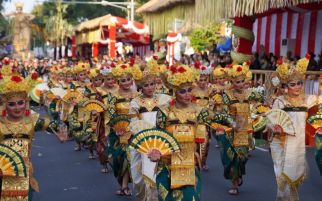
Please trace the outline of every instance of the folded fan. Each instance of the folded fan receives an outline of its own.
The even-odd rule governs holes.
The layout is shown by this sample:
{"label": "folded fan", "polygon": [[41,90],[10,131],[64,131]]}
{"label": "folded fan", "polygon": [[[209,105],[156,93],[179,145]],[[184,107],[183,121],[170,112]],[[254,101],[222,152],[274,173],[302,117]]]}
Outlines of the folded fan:
{"label": "folded fan", "polygon": [[130,121],[130,117],[129,119],[128,115],[122,114],[116,114],[118,115],[113,115],[113,116],[110,121],[110,123],[109,123],[111,127],[112,127],[115,132],[117,132],[121,130],[125,130],[129,127]]}
{"label": "folded fan", "polygon": [[21,177],[26,177],[27,175],[26,171],[26,167],[23,159],[20,154],[11,148],[5,145],[1,144],[0,145],[0,168],[2,176]]}
{"label": "folded fan", "polygon": [[157,129],[147,129],[142,131],[141,131],[135,135],[132,139],[130,143],[130,148],[135,149],[139,152],[144,154],[148,154],[151,150],[156,150],[160,151],[161,155],[168,155],[175,152],[179,152],[180,151],[180,147],[176,139],[169,133],[163,130]]}
{"label": "folded fan", "polygon": [[83,106],[85,110],[90,112],[93,111],[97,111],[95,112],[100,113],[106,110],[106,109],[103,103],[99,101],[95,100],[88,100],[84,102]]}
{"label": "folded fan", "polygon": [[36,103],[40,103],[40,98],[42,90],[43,91],[48,91],[49,89],[48,85],[46,84],[48,83],[39,83],[41,84],[37,84],[29,93],[30,96],[32,100],[36,102]]}
{"label": "folded fan", "polygon": [[49,90],[56,96],[60,96],[58,97],[62,98],[67,94],[67,90],[65,90],[62,88],[53,88]]}
{"label": "folded fan", "polygon": [[82,94],[77,91],[74,91],[68,90],[66,95],[62,98],[62,100],[68,103],[74,102],[78,103],[83,100],[83,98]]}
{"label": "folded fan", "polygon": [[213,129],[223,128],[225,131],[226,132],[231,132],[232,130],[232,128],[222,125],[218,123],[212,123],[211,126],[212,130]]}
{"label": "folded fan", "polygon": [[143,130],[149,129],[153,128],[153,125],[152,125],[148,122],[144,120],[137,120],[130,123],[130,129],[133,134],[135,134]]}
{"label": "folded fan", "polygon": [[295,128],[293,123],[290,117],[285,111],[278,109],[273,109],[267,112],[266,111],[267,125],[268,127],[272,129],[273,129],[274,125],[278,125],[282,127],[284,133],[291,135],[295,135]]}
{"label": "folded fan", "polygon": [[315,129],[319,129],[317,128],[322,127],[322,112],[321,112],[319,113],[318,113],[309,117],[307,121],[310,125],[312,125]]}

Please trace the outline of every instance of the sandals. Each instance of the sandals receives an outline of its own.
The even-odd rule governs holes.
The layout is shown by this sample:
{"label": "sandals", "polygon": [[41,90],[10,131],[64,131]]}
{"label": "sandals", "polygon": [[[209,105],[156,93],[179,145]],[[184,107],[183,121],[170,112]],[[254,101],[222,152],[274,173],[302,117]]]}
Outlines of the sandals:
{"label": "sandals", "polygon": [[101,169],[101,173],[105,173],[103,174],[108,173],[111,171],[107,168],[108,167],[104,168]]}
{"label": "sandals", "polygon": [[131,190],[127,187],[121,189],[117,191],[116,190],[116,195],[121,196],[132,196],[132,194]]}
{"label": "sandals", "polygon": [[239,193],[238,188],[232,188],[227,192],[231,195],[238,195]]}
{"label": "sandals", "polygon": [[89,158],[91,160],[93,160],[97,158],[93,155],[89,155],[88,159]]}
{"label": "sandals", "polygon": [[74,151],[81,151],[81,147],[79,146],[75,146],[74,149]]}

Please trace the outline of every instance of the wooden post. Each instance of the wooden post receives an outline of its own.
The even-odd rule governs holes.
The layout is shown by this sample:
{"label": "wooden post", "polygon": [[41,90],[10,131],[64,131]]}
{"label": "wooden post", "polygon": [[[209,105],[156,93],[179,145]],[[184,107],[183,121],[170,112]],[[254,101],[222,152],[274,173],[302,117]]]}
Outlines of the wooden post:
{"label": "wooden post", "polygon": [[114,25],[110,25],[109,28],[109,55],[111,59],[114,59],[116,56],[116,50],[115,46],[116,40],[116,26]]}

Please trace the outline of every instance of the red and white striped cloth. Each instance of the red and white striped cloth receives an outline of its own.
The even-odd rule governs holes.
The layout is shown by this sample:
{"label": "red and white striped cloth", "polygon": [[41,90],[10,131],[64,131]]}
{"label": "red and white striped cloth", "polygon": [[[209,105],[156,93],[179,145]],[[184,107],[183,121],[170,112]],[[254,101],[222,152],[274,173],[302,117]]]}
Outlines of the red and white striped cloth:
{"label": "red and white striped cloth", "polygon": [[265,51],[267,54],[271,52],[280,57],[280,55],[282,40],[287,38],[296,40],[293,55],[298,56],[304,57],[306,53],[310,52],[314,52],[316,54],[320,54],[322,50],[322,10],[318,10],[316,11],[297,12],[289,11],[281,12],[261,17],[258,17],[253,25],[253,31],[255,36],[255,40],[252,49],[253,52],[258,51],[261,44],[265,46]]}

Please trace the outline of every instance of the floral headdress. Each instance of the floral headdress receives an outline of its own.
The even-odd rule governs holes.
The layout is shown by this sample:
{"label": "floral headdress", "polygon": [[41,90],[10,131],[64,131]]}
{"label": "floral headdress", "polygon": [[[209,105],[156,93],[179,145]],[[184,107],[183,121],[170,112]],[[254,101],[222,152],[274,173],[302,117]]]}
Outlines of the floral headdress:
{"label": "floral headdress", "polygon": [[144,75],[151,74],[156,76],[160,76],[161,71],[165,69],[161,69],[162,65],[161,67],[158,63],[158,58],[157,56],[153,56],[153,58],[149,60],[146,67],[143,72]]}
{"label": "floral headdress", "polygon": [[174,66],[170,66],[169,69],[166,74],[167,78],[167,83],[171,85],[172,87],[173,88],[178,87],[183,84],[186,83],[193,83],[200,78],[198,76],[193,69],[186,65],[172,65]]}
{"label": "floral headdress", "polygon": [[132,76],[135,81],[136,80],[141,80],[143,78],[143,74],[139,66],[140,65],[135,64],[131,62],[128,64],[120,64],[118,65],[114,68],[112,68],[112,75],[118,79],[123,76],[127,74],[133,75]]}
{"label": "floral headdress", "polygon": [[207,67],[208,66],[203,65],[199,62],[196,62],[193,67],[194,70],[198,77],[201,75],[210,75],[212,71],[212,70],[211,66]]}
{"label": "floral headdress", "polygon": [[74,65],[74,70],[73,68],[74,73],[78,74],[82,72],[87,71],[85,72],[89,71],[90,66],[89,63],[79,62],[75,67]]}
{"label": "floral headdress", "polygon": [[7,76],[15,74],[19,74],[17,72],[16,73],[12,67],[11,67],[10,63],[10,59],[7,57],[6,57],[2,60],[2,64],[0,68],[0,73],[1,71],[2,76]]}
{"label": "floral headdress", "polygon": [[90,79],[93,79],[98,76],[101,75],[100,72],[100,70],[95,68],[94,69],[90,69],[89,75]]}
{"label": "floral headdress", "polygon": [[304,58],[300,59],[296,64],[297,65],[293,65],[289,63],[285,62],[281,59],[280,58],[277,62],[277,68],[276,70],[278,74],[282,81],[283,82],[285,83],[291,80],[297,79],[304,80],[308,65],[309,64],[310,56],[308,53]]}
{"label": "floral headdress", "polygon": [[26,95],[29,92],[35,87],[35,85],[39,83],[38,78],[38,73],[35,72],[31,74],[31,75],[24,79],[24,78],[18,75],[2,76],[0,73],[0,94],[5,96],[5,97],[12,94],[22,94]]}
{"label": "floral headdress", "polygon": [[235,79],[239,77],[242,77],[247,78],[247,75],[250,76],[249,63],[250,62],[244,62],[243,65],[227,65],[226,68],[227,69],[226,71],[230,79]]}
{"label": "floral headdress", "polygon": [[65,75],[68,74],[73,74],[73,69],[70,67],[65,67],[63,70],[63,72]]}
{"label": "floral headdress", "polygon": [[214,78],[224,77],[226,74],[225,68],[220,67],[222,66],[218,66],[213,70],[213,74]]}

